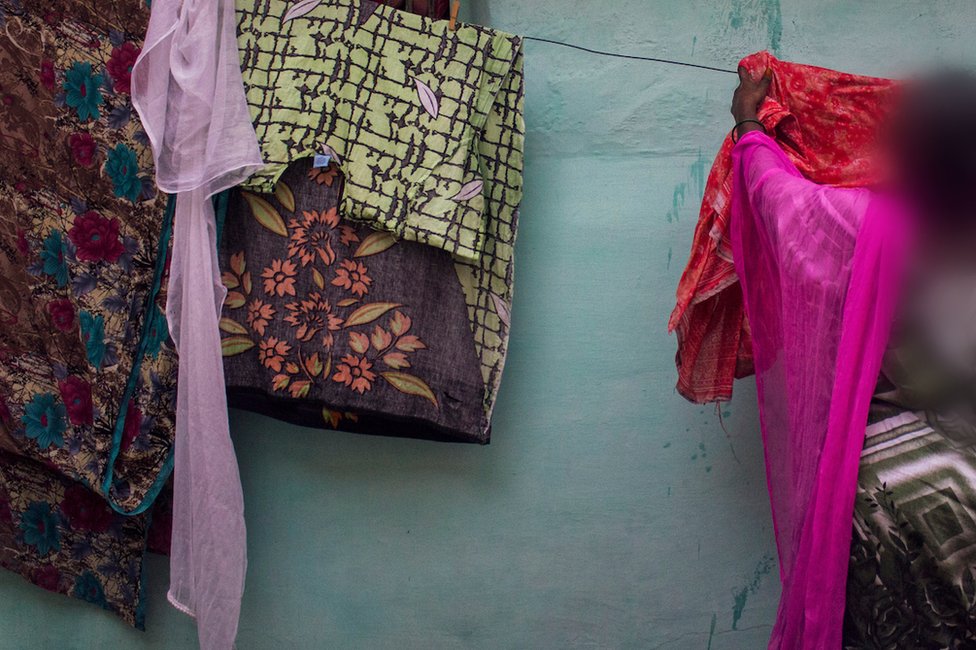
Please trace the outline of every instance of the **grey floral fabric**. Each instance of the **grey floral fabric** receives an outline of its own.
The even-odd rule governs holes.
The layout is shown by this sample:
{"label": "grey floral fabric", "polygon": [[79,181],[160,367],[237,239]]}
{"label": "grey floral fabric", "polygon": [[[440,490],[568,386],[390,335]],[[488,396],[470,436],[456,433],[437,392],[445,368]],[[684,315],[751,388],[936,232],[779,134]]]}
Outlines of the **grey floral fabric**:
{"label": "grey floral fabric", "polygon": [[[229,293],[221,322],[226,379],[232,404],[303,425],[368,433],[471,442],[488,442],[489,424],[482,403],[484,387],[464,295],[450,253],[432,247],[405,241],[338,216],[344,179],[336,166],[315,167],[312,158],[293,163],[279,181],[273,194],[255,194],[238,190],[231,195],[221,237],[221,263]],[[280,233],[266,227],[269,217],[284,226]]]}

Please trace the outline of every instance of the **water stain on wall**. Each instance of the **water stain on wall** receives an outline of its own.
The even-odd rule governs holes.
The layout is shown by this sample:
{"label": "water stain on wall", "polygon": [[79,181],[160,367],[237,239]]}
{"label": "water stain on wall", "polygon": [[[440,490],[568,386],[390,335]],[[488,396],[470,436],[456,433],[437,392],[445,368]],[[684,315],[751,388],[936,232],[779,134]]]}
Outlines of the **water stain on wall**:
{"label": "water stain on wall", "polygon": [[726,15],[729,27],[733,30],[752,29],[765,29],[766,35],[766,47],[775,54],[779,54],[782,37],[783,25],[780,0],[732,0],[728,6]]}
{"label": "water stain on wall", "polygon": [[[666,221],[670,224],[679,223],[682,210],[686,207],[689,189],[689,182],[699,201],[703,197],[708,166],[700,147],[697,156],[688,169],[688,180],[674,185],[672,193],[672,203],[666,213]],[[669,245],[667,256],[667,270],[671,269],[674,253],[673,245]]]}
{"label": "water stain on wall", "polygon": [[757,565],[754,571],[751,581],[744,585],[734,593],[734,599],[732,629],[736,630],[746,605],[748,599],[750,595],[754,595],[758,590],[763,580],[771,571],[773,567],[773,556],[766,553]]}
{"label": "water stain on wall", "polygon": [[676,223],[679,219],[680,211],[685,203],[686,183],[682,182],[674,186],[672,205],[668,211],[666,217],[668,223]]}
{"label": "water stain on wall", "polygon": [[689,169],[689,173],[694,185],[698,197],[702,199],[704,191],[706,178],[706,160],[703,155],[700,147],[696,159],[691,165]]}

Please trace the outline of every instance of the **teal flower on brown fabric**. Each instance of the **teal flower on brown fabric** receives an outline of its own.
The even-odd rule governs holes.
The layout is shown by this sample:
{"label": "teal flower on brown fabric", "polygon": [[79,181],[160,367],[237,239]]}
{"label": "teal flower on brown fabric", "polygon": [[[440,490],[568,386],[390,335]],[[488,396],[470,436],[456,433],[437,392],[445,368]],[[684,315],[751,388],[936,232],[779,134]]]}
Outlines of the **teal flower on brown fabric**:
{"label": "teal flower on brown fabric", "polygon": [[106,601],[104,589],[97,576],[90,571],[84,571],[76,580],[73,591],[75,597],[100,606],[105,607]]}
{"label": "teal flower on brown fabric", "polygon": [[98,120],[100,116],[99,106],[103,104],[104,100],[100,89],[103,79],[100,74],[94,74],[90,63],[77,61],[66,71],[63,87],[67,105],[75,109],[82,123],[92,119]]}
{"label": "teal flower on brown fabric", "polygon": [[25,543],[35,548],[40,555],[44,556],[60,550],[60,542],[58,526],[59,518],[56,512],[52,511],[51,504],[44,502],[32,502],[22,514],[19,525]]}
{"label": "teal flower on brown fabric", "polygon": [[66,252],[66,246],[60,230],[52,230],[43,242],[43,248],[40,255],[43,273],[52,277],[60,288],[67,285],[69,279],[68,268],[65,260]]}
{"label": "teal flower on brown fabric", "polygon": [[96,316],[86,311],[82,311],[79,317],[82,339],[85,345],[87,358],[93,367],[100,368],[104,359],[106,350],[106,345],[104,339],[104,318],[100,315]]}
{"label": "teal flower on brown fabric", "polygon": [[135,152],[125,144],[119,143],[113,149],[109,150],[108,157],[105,168],[106,172],[112,181],[115,195],[120,198],[125,198],[133,202],[137,201],[142,190],[142,182],[138,175],[138,160]]}
{"label": "teal flower on brown fabric", "polygon": [[25,412],[21,419],[25,427],[25,433],[28,438],[36,441],[40,449],[44,450],[52,446],[62,447],[64,443],[63,438],[65,427],[66,410],[63,404],[59,403],[54,395],[50,393],[37,393],[25,407]]}

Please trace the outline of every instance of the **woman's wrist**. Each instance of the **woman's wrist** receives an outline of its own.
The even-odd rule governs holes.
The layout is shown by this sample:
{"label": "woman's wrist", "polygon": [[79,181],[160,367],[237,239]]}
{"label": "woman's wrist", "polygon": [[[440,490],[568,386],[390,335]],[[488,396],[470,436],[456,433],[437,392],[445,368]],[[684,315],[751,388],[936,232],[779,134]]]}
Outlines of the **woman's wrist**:
{"label": "woman's wrist", "polygon": [[744,134],[754,131],[760,131],[767,132],[764,126],[755,114],[751,116],[736,117],[736,125],[734,126],[732,135],[734,141],[738,141]]}

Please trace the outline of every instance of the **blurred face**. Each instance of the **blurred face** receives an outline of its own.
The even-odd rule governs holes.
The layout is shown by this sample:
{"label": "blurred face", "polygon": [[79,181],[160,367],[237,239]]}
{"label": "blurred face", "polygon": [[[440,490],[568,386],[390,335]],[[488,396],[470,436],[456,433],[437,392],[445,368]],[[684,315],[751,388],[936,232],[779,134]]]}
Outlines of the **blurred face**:
{"label": "blurred face", "polygon": [[966,71],[946,70],[916,80],[906,85],[884,139],[884,163],[890,189],[906,200],[916,218],[917,237],[909,283],[911,298],[920,313],[937,314],[940,321],[959,316],[963,302],[976,305],[976,195],[976,76]]}
{"label": "blurred face", "polygon": [[906,281],[897,329],[908,337],[938,380],[934,404],[953,412],[974,406],[973,389],[976,385],[976,76],[961,71],[943,71],[907,84],[883,141],[883,163],[889,189],[905,200],[915,218],[916,239]]}
{"label": "blurred face", "polygon": [[887,155],[884,165],[893,188],[909,202],[930,236],[945,235],[946,231],[959,234],[976,232],[976,111],[976,75],[962,70],[945,70],[911,82],[903,90],[886,135],[883,149]]}

